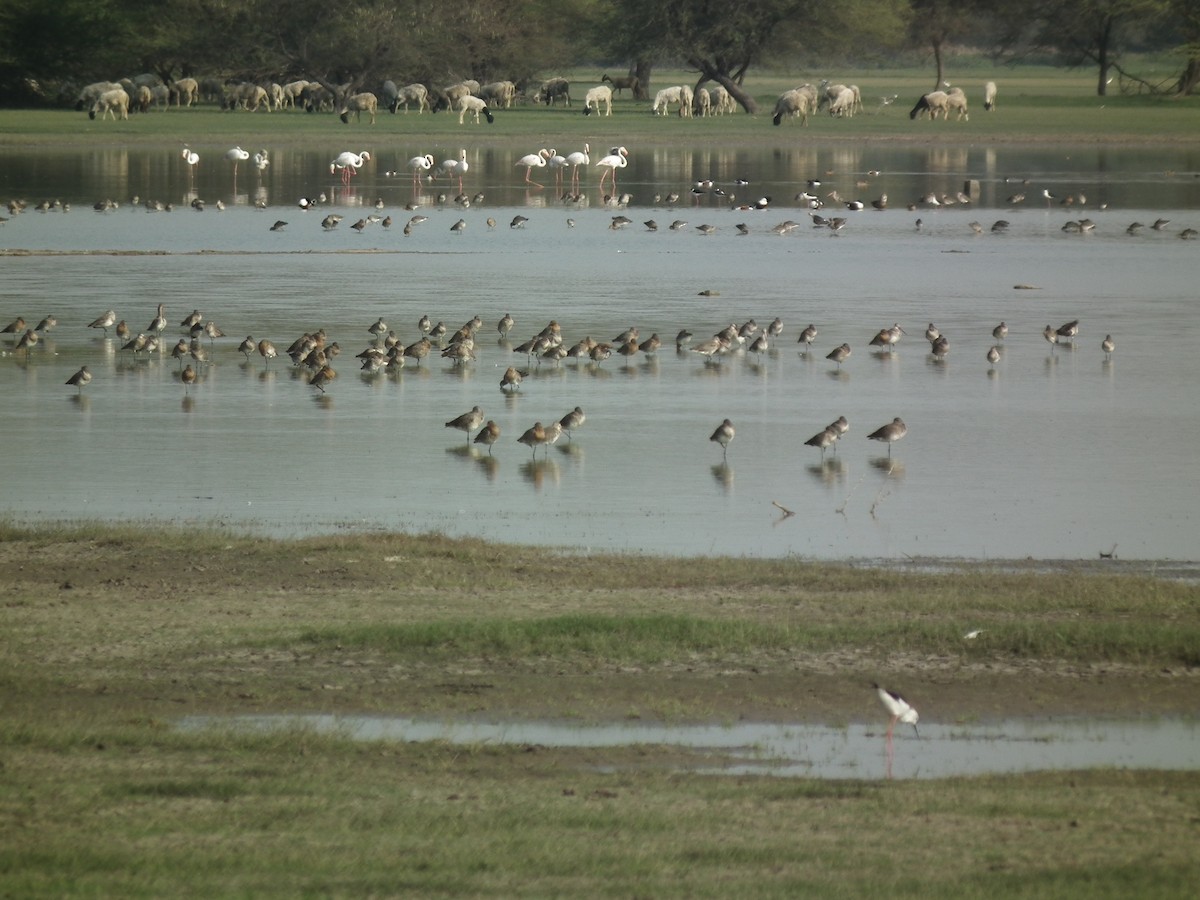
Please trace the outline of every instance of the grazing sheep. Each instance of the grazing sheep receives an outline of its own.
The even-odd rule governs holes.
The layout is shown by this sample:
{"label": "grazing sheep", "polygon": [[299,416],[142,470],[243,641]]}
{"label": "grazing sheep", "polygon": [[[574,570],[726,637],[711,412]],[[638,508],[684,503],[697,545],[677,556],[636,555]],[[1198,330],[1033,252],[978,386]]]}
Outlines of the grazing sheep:
{"label": "grazing sheep", "polygon": [[170,89],[164,84],[161,84],[148,87],[151,94],[151,105],[158,107],[160,106],[164,108],[169,107],[170,103]]}
{"label": "grazing sheep", "polygon": [[779,97],[775,106],[773,117],[773,124],[777,126],[781,124],[784,117],[801,117],[802,125],[807,125],[809,115],[816,110],[818,104],[817,89],[810,84],[806,84],[785,92]]}
{"label": "grazing sheep", "polygon": [[147,112],[153,100],[152,90],[145,85],[135,86],[131,84],[125,89],[130,98],[130,111],[142,113]]}
{"label": "grazing sheep", "polygon": [[464,123],[465,115],[469,112],[474,114],[476,124],[479,124],[480,116],[481,113],[490,124],[494,122],[494,118],[489,109],[485,101],[472,95],[468,94],[461,97],[459,101],[460,116],[459,118],[460,124]]}
{"label": "grazing sheep", "polygon": [[225,87],[220,79],[213,77],[210,77],[199,80],[199,86],[200,98],[205,101],[210,102],[214,102],[220,106],[224,106],[225,94]]}
{"label": "grazing sheep", "polygon": [[272,82],[265,87],[273,110],[281,110],[283,107],[283,88],[279,83]]}
{"label": "grazing sheep", "polygon": [[992,111],[995,107],[996,103],[997,87],[995,81],[989,81],[985,83],[984,96],[984,107],[986,111]]}
{"label": "grazing sheep", "polygon": [[253,112],[257,111],[263,105],[269,113],[271,109],[271,104],[266,90],[259,85],[249,82],[243,82],[231,88],[226,95],[226,107],[231,110],[241,107]]}
{"label": "grazing sheep", "polygon": [[90,84],[81,89],[75,105],[76,110],[81,111],[92,107],[102,94],[111,91],[124,88],[119,83],[103,81]]}
{"label": "grazing sheep", "polygon": [[560,77],[556,77],[543,82],[539,90],[538,96],[545,105],[553,106],[556,99],[562,98],[566,106],[570,107],[569,83],[567,79]]}
{"label": "grazing sheep", "polygon": [[282,105],[285,107],[290,107],[294,108],[301,99],[304,91],[312,83],[304,79],[300,79],[288,83],[282,86]]}
{"label": "grazing sheep", "polygon": [[317,82],[311,82],[301,91],[301,101],[305,110],[310,113],[332,109],[335,99],[332,92]]}
{"label": "grazing sheep", "polygon": [[97,98],[89,112],[89,119],[95,119],[98,112],[102,120],[110,114],[115,121],[119,110],[121,119],[128,119],[128,114],[130,99],[128,93],[122,88],[117,88],[103,93]]}
{"label": "grazing sheep", "polygon": [[947,92],[946,107],[943,111],[944,118],[948,119],[950,109],[957,111],[957,120],[969,120],[969,116],[967,98],[965,93],[961,88],[953,87]]}
{"label": "grazing sheep", "polygon": [[680,104],[682,101],[682,94],[683,88],[677,85],[661,89],[657,93],[652,108],[652,113],[658,115],[669,115],[669,104],[674,103]]}
{"label": "grazing sheep", "polygon": [[938,90],[923,95],[910,112],[910,119],[915,120],[922,112],[927,112],[932,120],[936,119],[938,113],[946,114],[948,97],[946,92]]}
{"label": "grazing sheep", "polygon": [[174,96],[176,105],[189,107],[199,100],[199,85],[196,79],[188,77],[175,80],[171,85],[171,92]]}
{"label": "grazing sheep", "polygon": [[361,114],[364,110],[369,113],[371,126],[375,124],[378,101],[376,95],[370,92],[362,92],[350,96],[345,101],[339,115],[342,122],[348,124],[352,112],[357,122],[361,122]]}
{"label": "grazing sheep", "polygon": [[512,107],[516,92],[515,84],[510,80],[489,83],[480,87],[477,96],[486,101],[494,108],[508,109]]}
{"label": "grazing sheep", "polygon": [[829,112],[830,116],[842,117],[852,117],[855,111],[856,99],[855,91],[849,87],[844,87],[829,104]]}
{"label": "grazing sheep", "polygon": [[640,85],[640,81],[637,75],[630,75],[620,76],[613,78],[605,73],[600,81],[609,83],[614,91],[619,95],[622,90],[626,89],[630,89],[636,98]]}
{"label": "grazing sheep", "polygon": [[431,106],[428,98],[429,92],[425,85],[418,83],[414,83],[398,89],[395,100],[395,104],[390,110],[395,113],[395,108],[402,105],[407,115],[409,103],[417,104],[418,114],[425,110],[430,110]]}
{"label": "grazing sheep", "polygon": [[464,97],[472,94],[472,90],[469,84],[465,82],[460,82],[435,91],[435,100],[432,106],[432,111],[436,112],[442,109],[452,110],[459,107],[460,100]]}
{"label": "grazing sheep", "polygon": [[694,114],[702,117],[707,116],[712,114],[711,110],[712,106],[710,92],[706,89],[702,87],[695,90],[693,109]]}
{"label": "grazing sheep", "polygon": [[693,90],[690,86],[684,85],[680,87],[680,106],[678,112],[679,117],[692,117],[692,113],[694,98]]}
{"label": "grazing sheep", "polygon": [[607,85],[602,85],[588,89],[585,99],[584,115],[590,115],[594,111],[599,115],[601,102],[605,105],[606,109],[605,115],[611,116],[612,110],[612,97],[613,89]]}
{"label": "grazing sheep", "polygon": [[718,115],[731,114],[736,112],[736,102],[730,94],[727,89],[719,85],[711,90],[711,102],[713,114]]}

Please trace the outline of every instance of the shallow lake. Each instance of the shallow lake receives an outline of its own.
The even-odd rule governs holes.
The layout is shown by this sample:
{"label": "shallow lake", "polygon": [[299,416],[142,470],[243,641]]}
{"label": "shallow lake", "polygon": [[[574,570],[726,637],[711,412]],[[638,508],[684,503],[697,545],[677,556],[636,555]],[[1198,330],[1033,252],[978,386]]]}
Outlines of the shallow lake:
{"label": "shallow lake", "polygon": [[[534,170],[545,190],[524,186],[517,151],[469,149],[464,193],[485,196],[465,209],[452,202],[458,184],[412,185],[404,160],[426,150],[446,159],[458,148],[381,148],[346,188],[327,169],[338,147],[274,148],[266,172],[229,165],[210,147],[193,173],[175,151],[0,151],[0,198],[25,197],[29,209],[0,225],[0,325],[55,314],[59,324],[26,353],[13,333],[0,336],[0,422],[8,464],[0,515],[17,522],[95,519],[217,524],[274,536],[399,528],[595,550],[832,558],[1091,558],[1114,549],[1122,560],[1200,559],[1194,455],[1200,430],[1197,282],[1200,241],[1179,238],[1184,227],[1200,228],[1200,149],[881,147],[870,145],[632,151],[618,178],[629,208],[606,207],[595,168],[582,170],[583,200],[564,203],[548,169]],[[422,314],[453,329],[479,315],[475,362],[458,366],[434,356],[395,375],[362,375],[354,355],[369,345],[368,326],[382,317],[405,344],[416,341]],[[169,352],[193,308],[226,331],[187,390],[168,351],[140,359],[88,324],[107,309],[144,331],[163,302]],[[512,349],[555,319],[568,345],[586,336],[607,341],[631,326],[664,342],[657,355],[541,364]],[[248,335],[284,346],[320,327],[343,349],[324,394],[286,360],[243,359],[235,347]],[[766,325],[778,316],[785,328],[761,355],[743,348],[711,364],[673,340],[686,327],[697,344],[732,322]],[[515,440],[536,421],[555,421],[579,405],[587,424],[535,455]],[[491,455],[443,423],[477,405],[503,429]],[[851,430],[826,454],[803,443],[841,415]],[[823,215],[848,219],[841,231],[812,227],[801,190],[824,198]],[[931,193],[953,197],[971,179],[980,183],[971,203],[904,208]],[[890,448],[865,436],[901,416],[909,434]],[[871,337],[896,322],[908,332],[890,353],[868,347]],[[829,192],[851,199],[889,198],[888,210],[846,211]],[[1042,329],[1079,319],[1075,342],[1049,345]],[[519,392],[502,394],[498,381],[509,364],[529,371]],[[935,358],[922,334],[931,322],[949,339],[949,354]],[[725,417],[737,427],[726,457],[709,436]],[[95,378],[81,393],[63,383],[85,363]],[[767,209],[730,209],[730,198],[772,197]],[[853,353],[840,368],[825,356],[845,341]],[[726,194],[690,193],[697,179],[712,179]],[[415,199],[427,221],[401,233]],[[810,351],[796,339],[810,322],[820,331]],[[71,211],[35,212],[37,202],[62,199]],[[395,223],[348,227],[377,210]],[[507,341],[495,329],[505,312],[517,320]],[[1063,224],[1088,217],[1090,233],[1064,233]],[[324,193],[328,200],[307,213],[295,201]],[[173,212],[146,212],[145,199],[174,204]],[[345,219],[329,232],[319,222],[330,211]],[[121,205],[101,214],[91,204],[108,197]],[[783,235],[771,229],[789,218],[801,226]],[[1110,359],[1099,346],[1106,333],[1117,343]],[[1003,319],[1010,334],[1000,343],[991,331]],[[615,214],[634,221],[614,231]]]}
{"label": "shallow lake", "polygon": [[886,754],[886,728],[855,724],[839,728],[819,725],[741,722],[724,725],[688,725],[621,723],[591,725],[562,722],[497,722],[480,719],[442,720],[395,717],[309,715],[190,717],[178,723],[183,730],[214,728],[259,731],[294,729],[340,734],[356,740],[591,747],[658,745],[699,751],[690,770],[727,775],[756,774],[787,777],[832,778],[938,778],[1038,771],[1109,768],[1192,770],[1200,766],[1196,721],[1159,719],[1141,721],[1013,720],[984,724],[921,724],[919,736],[908,725],[896,727],[890,770]]}

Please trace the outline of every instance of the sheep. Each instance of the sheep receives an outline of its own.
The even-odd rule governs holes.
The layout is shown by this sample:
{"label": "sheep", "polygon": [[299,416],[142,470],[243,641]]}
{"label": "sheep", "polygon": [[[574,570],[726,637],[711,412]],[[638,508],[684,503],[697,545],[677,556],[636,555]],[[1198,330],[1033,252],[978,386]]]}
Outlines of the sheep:
{"label": "sheep", "polygon": [[950,109],[957,111],[957,120],[969,120],[969,116],[967,98],[965,93],[961,88],[953,87],[947,93],[946,109],[942,112],[947,121]]}
{"label": "sheep", "polygon": [[736,111],[736,102],[725,87],[719,85],[711,90],[711,102],[713,114],[718,115],[731,114]]}
{"label": "sheep", "polygon": [[[424,84],[414,83],[398,89],[395,101],[395,106],[403,105],[406,115],[410,103],[416,103],[418,110],[418,114],[431,108],[428,97],[429,93]],[[390,111],[395,112],[395,107]]]}
{"label": "sheep", "polygon": [[619,95],[622,90],[626,89],[630,89],[636,99],[640,86],[640,81],[637,75],[630,75],[620,76],[613,78],[605,73],[600,81],[610,83],[613,90]]}
{"label": "sheep", "polygon": [[104,92],[96,99],[89,112],[89,118],[94,120],[99,111],[102,120],[110,114],[115,122],[117,118],[116,111],[120,110],[120,119],[127,119],[130,99],[128,93],[122,88],[118,88]]}
{"label": "sheep", "polygon": [[775,126],[780,125],[784,116],[792,117],[800,115],[803,125],[807,125],[809,115],[814,112],[818,104],[817,89],[808,83],[797,88],[784,92],[778,99],[775,107],[772,121]]}
{"label": "sheep", "polygon": [[271,108],[274,110],[279,110],[283,108],[283,89],[281,85],[272,81],[265,89],[271,102]]}
{"label": "sheep", "polygon": [[271,112],[271,105],[266,90],[260,86],[250,82],[243,82],[231,88],[226,95],[226,108],[233,110],[240,106],[252,112],[257,111],[260,106],[265,106],[267,111]]}
{"label": "sheep", "polygon": [[75,106],[76,110],[81,111],[94,105],[101,95],[107,92],[124,88],[118,83],[105,81],[90,84],[82,88],[77,98]]}
{"label": "sheep", "polygon": [[439,91],[433,108],[435,112],[441,109],[448,109],[452,110],[459,107],[459,103],[462,98],[472,94],[472,88],[465,82],[461,82],[447,86]]}
{"label": "sheep", "polygon": [[712,114],[711,110],[712,106],[710,92],[706,89],[702,87],[695,90],[693,110],[694,114],[702,117],[707,116]]}
{"label": "sheep", "polygon": [[170,89],[164,84],[159,84],[149,87],[152,105],[156,107],[161,106],[165,108],[170,106]]}
{"label": "sheep", "polygon": [[850,88],[845,86],[829,104],[829,116],[848,117],[852,117],[855,109],[855,92]]}
{"label": "sheep", "polygon": [[151,89],[144,85],[134,87],[131,82],[127,87],[123,87],[130,98],[130,111],[143,113],[148,111],[153,99]]}
{"label": "sheep", "polygon": [[938,90],[923,95],[910,112],[910,119],[914,120],[923,112],[928,112],[931,120],[934,120],[939,112],[946,114],[948,97],[946,92]]}
{"label": "sheep", "polygon": [[198,100],[199,92],[199,85],[196,79],[188,77],[175,80],[171,85],[171,92],[174,96],[176,105],[189,107]]}
{"label": "sheep", "polygon": [[214,102],[223,107],[225,96],[225,87],[219,78],[209,77],[199,80],[199,86],[200,98],[206,101]]}
{"label": "sheep", "polygon": [[301,100],[304,90],[312,83],[304,79],[300,79],[287,83],[282,86],[282,103],[284,107],[290,107],[295,108],[297,101]]}
{"label": "sheep", "polygon": [[370,92],[362,92],[350,96],[345,101],[339,114],[342,123],[348,124],[352,112],[357,122],[361,122],[361,114],[364,110],[369,113],[371,126],[375,124],[378,101],[376,95]]}
{"label": "sheep", "polygon": [[690,86],[684,85],[680,87],[680,106],[678,112],[679,117],[692,117],[692,111],[694,99],[694,93]]}
{"label": "sheep", "polygon": [[508,109],[512,107],[516,92],[515,84],[511,81],[498,81],[481,86],[476,95],[494,107]]}
{"label": "sheep", "polygon": [[538,95],[545,105],[553,106],[556,99],[562,98],[566,106],[570,107],[569,83],[567,79],[560,77],[555,77],[542,83]]}
{"label": "sheep", "polygon": [[599,115],[601,102],[605,105],[606,109],[605,115],[612,116],[612,97],[613,89],[607,85],[602,84],[588,90],[585,96],[584,116],[589,115],[594,111]]}
{"label": "sheep", "polygon": [[334,94],[318,82],[309,82],[301,92],[300,98],[305,111],[311,113],[321,111],[332,108],[334,101]]}
{"label": "sheep", "polygon": [[465,115],[469,112],[474,113],[476,124],[478,124],[481,112],[490,124],[494,122],[494,117],[491,113],[485,101],[472,95],[468,94],[461,97],[459,101],[460,115],[459,119],[460,125],[464,123]]}
{"label": "sheep", "polygon": [[674,103],[681,103],[682,87],[677,85],[659,90],[656,95],[655,100],[652,106],[652,113],[658,115],[667,115],[669,112],[669,104]]}
{"label": "sheep", "polygon": [[984,107],[986,111],[992,111],[995,107],[996,103],[997,87],[995,81],[989,81],[985,83],[984,96]]}

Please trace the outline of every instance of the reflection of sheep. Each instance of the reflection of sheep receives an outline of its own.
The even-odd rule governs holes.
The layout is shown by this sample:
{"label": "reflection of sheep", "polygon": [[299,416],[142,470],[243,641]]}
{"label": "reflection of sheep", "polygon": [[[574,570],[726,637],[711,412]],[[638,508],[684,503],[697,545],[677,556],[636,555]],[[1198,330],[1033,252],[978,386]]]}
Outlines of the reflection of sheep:
{"label": "reflection of sheep", "polygon": [[356,122],[361,122],[361,114],[364,110],[370,114],[370,124],[374,125],[375,121],[378,103],[376,95],[370,92],[363,92],[352,95],[346,99],[339,114],[341,121],[348,124],[351,114],[354,114]]}
{"label": "reflection of sheep", "polygon": [[104,92],[97,98],[89,112],[89,118],[94,120],[99,111],[102,120],[109,115],[116,121],[119,110],[121,119],[128,119],[128,112],[130,99],[128,93],[122,88],[118,88]]}
{"label": "reflection of sheep", "polygon": [[480,87],[477,96],[488,102],[490,106],[507,109],[512,107],[516,92],[515,84],[510,80],[489,83]]}
{"label": "reflection of sheep", "polygon": [[423,84],[414,83],[398,89],[395,100],[395,106],[390,110],[394,112],[396,107],[403,106],[406,114],[410,103],[417,104],[418,114],[431,108],[428,96],[428,90]]}
{"label": "reflection of sheep", "polygon": [[797,88],[785,92],[779,97],[775,106],[773,117],[773,124],[777,126],[781,124],[784,117],[801,117],[802,125],[807,125],[808,117],[817,108],[817,89],[808,83]]}
{"label": "reflection of sheep", "polygon": [[910,112],[910,119],[916,119],[922,112],[927,112],[931,120],[936,119],[938,113],[946,114],[948,96],[946,92],[938,90],[923,95]]}
{"label": "reflection of sheep", "polygon": [[479,98],[468,94],[460,98],[459,102],[460,116],[459,120],[461,125],[464,123],[465,115],[469,112],[474,114],[476,124],[479,124],[481,112],[490,124],[495,120],[489,109],[485,101]]}
{"label": "reflection of sheep", "polygon": [[996,103],[997,87],[995,81],[989,81],[985,84],[984,97],[984,107],[986,111],[992,111],[995,107]]}
{"label": "reflection of sheep", "polygon": [[555,99],[562,98],[566,106],[570,106],[569,83],[566,78],[556,77],[542,83],[538,96],[545,105],[553,106]]}
{"label": "reflection of sheep", "polygon": [[622,90],[626,89],[630,89],[636,98],[639,89],[640,83],[639,79],[637,75],[632,75],[618,76],[614,78],[604,73],[600,81],[610,83],[613,90],[619,95]]}
{"label": "reflection of sheep", "polygon": [[602,84],[588,90],[585,96],[584,115],[590,115],[593,110],[599,115],[601,102],[605,105],[606,109],[605,115],[612,115],[612,88]]}

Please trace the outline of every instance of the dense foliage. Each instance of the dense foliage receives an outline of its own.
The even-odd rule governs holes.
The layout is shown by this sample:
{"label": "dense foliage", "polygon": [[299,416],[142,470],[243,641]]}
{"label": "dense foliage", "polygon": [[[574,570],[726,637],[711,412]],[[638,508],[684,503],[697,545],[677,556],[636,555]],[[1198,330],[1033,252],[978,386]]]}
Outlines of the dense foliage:
{"label": "dense foliage", "polygon": [[1171,85],[1142,84],[1146,89],[1191,91],[1200,75],[1200,13],[1194,0],[953,0],[848,0],[832,5],[809,0],[748,0],[735,4],[695,0],[485,0],[450,6],[407,0],[295,0],[285,5],[259,0],[8,0],[0,8],[0,85],[7,103],[53,102],[79,84],[151,72],[164,79],[208,75],[225,80],[282,83],[299,77],[372,89],[385,79],[443,84],[462,79],[530,81],[569,67],[592,65],[637,71],[646,81],[655,64],[688,67],[703,81],[721,82],[749,110],[754,100],[738,90],[747,71],[756,65],[803,66],[832,60],[869,65],[881,62],[931,64],[931,74],[940,81],[945,55],[966,48],[1004,60],[1035,53],[1068,66],[1096,66],[1099,92],[1104,93],[1114,70],[1136,82],[1137,76],[1121,67],[1122,55],[1133,49],[1177,52],[1181,77]]}

